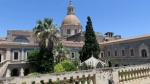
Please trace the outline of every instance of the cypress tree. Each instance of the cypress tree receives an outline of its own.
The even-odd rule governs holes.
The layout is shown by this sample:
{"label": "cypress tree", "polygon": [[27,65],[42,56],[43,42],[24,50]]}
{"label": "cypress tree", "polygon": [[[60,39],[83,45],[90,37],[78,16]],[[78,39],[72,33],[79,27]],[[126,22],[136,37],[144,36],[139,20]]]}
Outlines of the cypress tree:
{"label": "cypress tree", "polygon": [[86,60],[92,56],[92,54],[95,58],[99,58],[98,55],[100,54],[100,50],[99,45],[96,39],[95,33],[93,29],[91,18],[88,16],[87,19],[88,19],[86,27],[85,36],[85,38],[84,43],[85,43],[82,48],[79,52],[80,54],[80,58],[81,62],[85,61]]}

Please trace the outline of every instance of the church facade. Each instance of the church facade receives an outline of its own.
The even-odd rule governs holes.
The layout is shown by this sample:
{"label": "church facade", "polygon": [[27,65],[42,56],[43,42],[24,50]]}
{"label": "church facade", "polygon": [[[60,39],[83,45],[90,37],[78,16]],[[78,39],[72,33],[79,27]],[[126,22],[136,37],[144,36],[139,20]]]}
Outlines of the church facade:
{"label": "church facade", "polygon": [[[99,59],[106,63],[110,66],[123,66],[140,64],[147,63],[150,61],[150,34],[139,36],[128,38],[123,38],[119,35],[114,36],[114,32],[108,32],[104,34],[104,35],[98,32],[95,32],[96,37],[100,47],[101,51],[100,56],[99,54]],[[0,77],[22,76],[23,76],[27,75],[30,71],[29,67],[25,65],[27,61],[27,56],[29,51],[33,50],[38,48],[38,44],[35,41],[32,30],[8,30],[7,33],[7,37],[5,38],[0,38]],[[60,36],[61,42],[65,45],[70,49],[81,49],[84,44],[84,33],[86,33],[82,31],[82,26],[79,20],[75,15],[74,11],[74,7],[70,1],[68,8],[67,6],[67,14],[65,18],[63,19],[62,24],[60,28]]]}

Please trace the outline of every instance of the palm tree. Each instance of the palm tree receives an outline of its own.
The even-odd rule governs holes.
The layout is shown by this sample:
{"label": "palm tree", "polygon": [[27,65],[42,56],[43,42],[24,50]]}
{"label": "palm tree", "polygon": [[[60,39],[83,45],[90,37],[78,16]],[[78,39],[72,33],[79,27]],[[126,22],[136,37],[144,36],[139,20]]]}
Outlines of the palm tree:
{"label": "palm tree", "polygon": [[59,43],[54,47],[53,52],[53,54],[57,55],[56,56],[56,63],[58,63],[62,61],[67,59],[66,55],[70,53],[70,50],[66,48],[66,46],[61,43]]}
{"label": "palm tree", "polygon": [[59,40],[57,36],[55,35],[57,35],[59,31],[57,30],[58,26],[55,24],[53,24],[53,20],[50,18],[44,18],[44,20],[43,21],[39,20],[38,19],[37,24],[33,30],[34,32],[34,34],[37,39],[39,43],[40,51],[45,52],[47,52],[52,51],[54,44],[52,43],[56,42],[55,43]]}

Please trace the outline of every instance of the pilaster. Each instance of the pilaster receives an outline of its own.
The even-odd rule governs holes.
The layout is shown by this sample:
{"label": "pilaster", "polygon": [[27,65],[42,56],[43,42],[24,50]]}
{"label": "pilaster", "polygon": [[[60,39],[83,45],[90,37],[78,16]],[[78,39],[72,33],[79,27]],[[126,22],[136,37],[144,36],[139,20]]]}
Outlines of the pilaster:
{"label": "pilaster", "polygon": [[9,69],[7,69],[6,73],[6,77],[11,77],[11,70]]}
{"label": "pilaster", "polygon": [[11,58],[10,60],[11,56],[11,48],[7,48],[6,55],[6,60],[9,60],[10,62]]}

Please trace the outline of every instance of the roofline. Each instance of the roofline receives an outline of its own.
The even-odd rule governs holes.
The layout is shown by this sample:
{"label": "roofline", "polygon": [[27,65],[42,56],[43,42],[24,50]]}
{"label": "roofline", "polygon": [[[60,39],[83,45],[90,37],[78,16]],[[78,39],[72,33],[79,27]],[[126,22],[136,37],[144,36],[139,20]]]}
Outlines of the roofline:
{"label": "roofline", "polygon": [[0,46],[33,46],[38,47],[38,44],[29,43],[25,43],[15,42],[0,42]]}
{"label": "roofline", "polygon": [[126,41],[130,41],[137,40],[145,38],[148,38],[146,39],[150,38],[150,34],[145,34],[143,35],[135,36],[127,38],[124,38],[116,40],[109,41],[100,43],[101,44],[106,44],[119,43]]}

